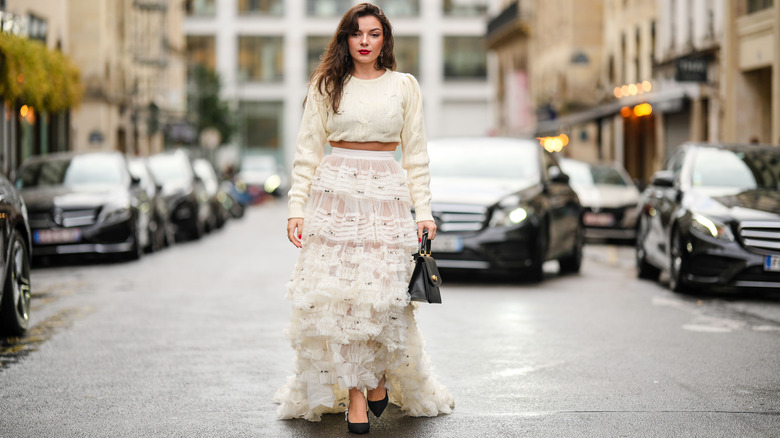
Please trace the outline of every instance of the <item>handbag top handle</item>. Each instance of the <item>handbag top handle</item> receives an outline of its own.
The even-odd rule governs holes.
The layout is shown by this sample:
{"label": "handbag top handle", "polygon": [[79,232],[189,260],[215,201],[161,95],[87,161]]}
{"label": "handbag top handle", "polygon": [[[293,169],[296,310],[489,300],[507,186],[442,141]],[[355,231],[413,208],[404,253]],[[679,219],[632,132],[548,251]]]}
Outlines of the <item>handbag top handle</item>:
{"label": "handbag top handle", "polygon": [[428,231],[426,228],[423,232],[422,238],[420,242],[419,250],[419,254],[423,256],[431,256],[431,240],[428,239]]}

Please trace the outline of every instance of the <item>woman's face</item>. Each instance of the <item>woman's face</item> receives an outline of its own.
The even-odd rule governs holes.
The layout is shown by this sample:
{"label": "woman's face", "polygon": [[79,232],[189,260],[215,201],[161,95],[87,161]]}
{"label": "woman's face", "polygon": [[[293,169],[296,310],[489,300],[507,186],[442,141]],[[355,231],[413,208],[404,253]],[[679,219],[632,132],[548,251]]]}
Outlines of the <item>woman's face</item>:
{"label": "woman's face", "polygon": [[356,64],[361,64],[374,65],[381,52],[384,42],[383,28],[379,20],[374,16],[369,15],[358,18],[358,29],[349,36],[348,41],[350,54]]}

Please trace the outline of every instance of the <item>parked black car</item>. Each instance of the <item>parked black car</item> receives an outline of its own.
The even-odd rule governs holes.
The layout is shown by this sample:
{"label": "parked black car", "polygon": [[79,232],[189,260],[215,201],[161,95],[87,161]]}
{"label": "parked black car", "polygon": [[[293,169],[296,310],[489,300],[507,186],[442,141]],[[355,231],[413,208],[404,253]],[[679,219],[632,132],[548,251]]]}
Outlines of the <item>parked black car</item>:
{"label": "parked black car", "polygon": [[195,173],[190,155],[185,151],[179,149],[152,155],[148,157],[149,166],[156,181],[163,186],[163,194],[167,202],[170,215],[170,222],[175,226],[177,239],[199,239],[206,232],[209,212],[208,196],[203,182]]}
{"label": "parked black car", "polygon": [[542,265],[546,260],[558,259],[562,272],[579,272],[584,238],[582,222],[582,209],[577,196],[568,183],[569,178],[561,170],[554,156],[545,151],[536,140],[486,137],[440,139],[429,143],[433,214],[438,226],[437,236],[433,243],[433,250],[439,267],[444,268],[504,271],[524,274],[529,280],[538,281],[543,278]]}
{"label": "parked black car", "polygon": [[669,272],[669,287],[675,291],[720,286],[780,289],[780,147],[751,145],[718,145],[689,143],[681,146],[668,159],[664,169],[654,175],[652,182],[642,194],[636,255],[639,278],[657,279],[661,271]]}
{"label": "parked black car", "polygon": [[3,225],[0,229],[0,239],[2,243],[3,253],[2,274],[0,288],[0,333],[17,336],[24,334],[28,326],[29,319],[31,292],[30,271],[32,242],[26,206],[21,196],[11,183],[5,178],[0,175],[0,221]]}
{"label": "parked black car", "polygon": [[31,157],[23,163],[17,173],[16,186],[20,190],[28,209],[35,257],[68,254],[121,254],[131,259],[139,258],[149,237],[145,228],[140,225],[149,219],[141,217],[148,213],[138,208],[147,201],[146,193],[139,187],[139,180],[130,174],[126,157],[118,152],[90,152],[86,153],[60,153]]}
{"label": "parked black car", "polygon": [[129,160],[129,168],[133,176],[139,179],[140,188],[146,192],[149,202],[148,204],[142,204],[142,209],[149,209],[150,213],[148,216],[149,220],[145,224],[150,237],[145,248],[149,252],[155,252],[175,242],[175,230],[173,226],[170,222],[170,214],[168,210],[168,206],[162,192],[162,186],[154,178],[148,166],[147,158],[143,157],[136,157]]}

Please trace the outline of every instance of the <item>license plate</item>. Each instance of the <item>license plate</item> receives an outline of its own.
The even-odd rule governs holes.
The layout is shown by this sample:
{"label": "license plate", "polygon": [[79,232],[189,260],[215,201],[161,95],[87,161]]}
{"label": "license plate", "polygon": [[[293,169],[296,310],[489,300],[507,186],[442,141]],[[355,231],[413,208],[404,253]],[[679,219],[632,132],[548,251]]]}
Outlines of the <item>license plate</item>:
{"label": "license plate", "polygon": [[81,233],[79,229],[61,229],[57,230],[36,230],[33,237],[35,243],[40,244],[45,244],[68,243],[77,242],[81,240]]}
{"label": "license plate", "polygon": [[615,218],[613,214],[609,213],[597,213],[587,212],[584,214],[583,221],[584,225],[589,226],[611,226],[615,224]]}
{"label": "license plate", "polygon": [[764,270],[767,271],[780,272],[780,256],[774,256],[770,255],[765,257]]}
{"label": "license plate", "polygon": [[463,248],[463,244],[461,238],[452,236],[448,236],[438,235],[435,239],[431,241],[432,253],[442,252],[449,253],[460,252]]}

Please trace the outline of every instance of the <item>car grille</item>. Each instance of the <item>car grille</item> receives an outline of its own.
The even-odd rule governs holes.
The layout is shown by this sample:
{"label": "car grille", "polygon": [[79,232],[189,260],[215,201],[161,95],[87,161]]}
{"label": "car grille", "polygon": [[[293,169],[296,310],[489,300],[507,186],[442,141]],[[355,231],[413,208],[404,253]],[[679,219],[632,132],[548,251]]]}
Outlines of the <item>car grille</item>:
{"label": "car grille", "polygon": [[437,223],[438,230],[443,233],[452,232],[461,232],[478,231],[485,227],[487,219],[487,207],[461,204],[435,204],[433,207],[433,215]]}
{"label": "car grille", "polygon": [[764,251],[768,251],[774,253],[780,253],[780,222],[748,221],[740,223],[739,230],[739,235],[744,245],[749,249],[756,249]]}
{"label": "car grille", "polygon": [[88,226],[96,223],[99,212],[99,209],[92,208],[88,209],[80,209],[68,210],[56,209],[53,211],[30,213],[29,220],[30,227],[34,229],[49,228],[53,226],[67,227],[75,227]]}

